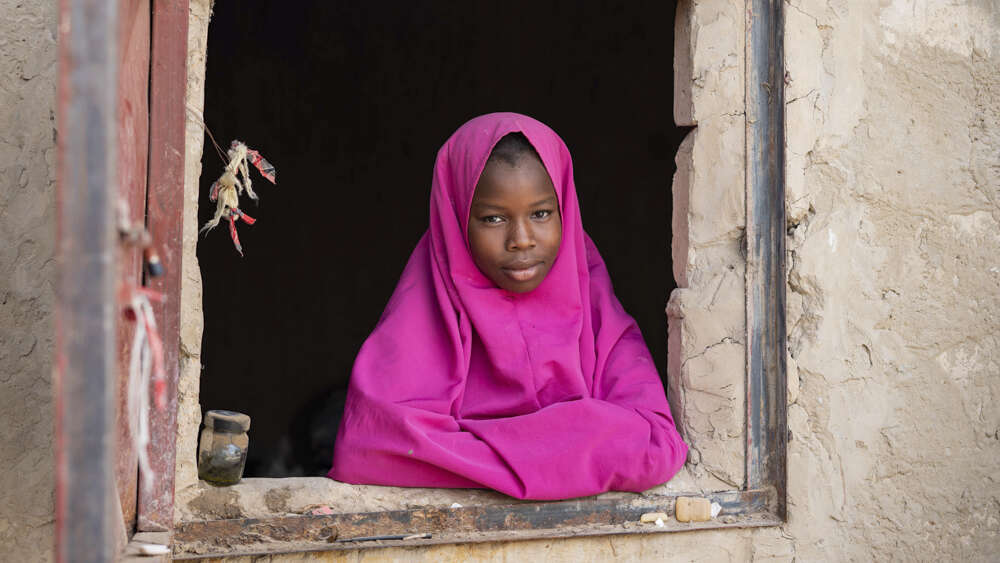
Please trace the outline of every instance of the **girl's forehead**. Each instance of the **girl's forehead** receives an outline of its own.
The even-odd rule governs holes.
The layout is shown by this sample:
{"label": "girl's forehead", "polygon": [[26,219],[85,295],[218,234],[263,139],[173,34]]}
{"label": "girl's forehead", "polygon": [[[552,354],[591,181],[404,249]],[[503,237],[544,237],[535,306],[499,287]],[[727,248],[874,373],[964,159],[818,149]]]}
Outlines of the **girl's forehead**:
{"label": "girl's forehead", "polygon": [[472,203],[497,203],[506,202],[524,204],[531,204],[556,197],[554,185],[547,171],[540,161],[532,156],[526,155],[515,164],[499,161],[488,161],[475,187]]}

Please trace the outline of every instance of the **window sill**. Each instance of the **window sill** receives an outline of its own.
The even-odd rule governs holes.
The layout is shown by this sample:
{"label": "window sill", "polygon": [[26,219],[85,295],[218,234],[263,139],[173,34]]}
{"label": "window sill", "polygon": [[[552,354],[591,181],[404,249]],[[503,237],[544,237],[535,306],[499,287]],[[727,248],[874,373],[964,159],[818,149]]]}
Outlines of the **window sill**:
{"label": "window sill", "polygon": [[479,506],[502,505],[523,502],[489,490],[473,489],[447,489],[395,487],[347,484],[324,477],[288,477],[284,478],[246,478],[236,485],[225,487],[216,487],[202,481],[177,493],[178,521],[189,521],[250,518],[258,519],[302,515],[315,506],[327,506],[335,513],[357,513],[405,510],[416,508],[446,508],[457,502],[464,506]]}
{"label": "window sill", "polygon": [[[227,556],[251,556],[397,546],[408,546],[600,535],[655,533],[717,528],[772,526],[781,523],[774,510],[776,495],[770,491],[733,491],[687,495],[707,497],[724,507],[720,516],[707,522],[681,523],[672,518],[675,498],[686,494],[670,489],[672,482],[641,494],[614,492],[580,499],[553,502],[521,501],[491,491],[466,489],[427,489],[350,485],[319,477],[307,478],[247,479],[232,487],[217,488],[202,482],[177,493],[178,515],[173,544],[174,560],[187,560]],[[425,539],[343,542],[329,541],[334,534],[341,539],[365,536],[429,533],[432,537]],[[671,515],[661,526],[639,523],[640,515],[649,512],[664,512]],[[317,506],[329,507],[332,514],[306,514]]]}

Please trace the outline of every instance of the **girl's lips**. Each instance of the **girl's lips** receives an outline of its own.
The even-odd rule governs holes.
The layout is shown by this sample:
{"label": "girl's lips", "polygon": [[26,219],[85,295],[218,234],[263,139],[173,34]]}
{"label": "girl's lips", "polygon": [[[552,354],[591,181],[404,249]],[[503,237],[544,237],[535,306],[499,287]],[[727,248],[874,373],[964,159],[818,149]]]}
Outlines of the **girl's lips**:
{"label": "girl's lips", "polygon": [[525,267],[507,267],[501,268],[502,272],[508,277],[516,281],[521,282],[528,281],[537,275],[541,267],[541,262],[533,265]]}

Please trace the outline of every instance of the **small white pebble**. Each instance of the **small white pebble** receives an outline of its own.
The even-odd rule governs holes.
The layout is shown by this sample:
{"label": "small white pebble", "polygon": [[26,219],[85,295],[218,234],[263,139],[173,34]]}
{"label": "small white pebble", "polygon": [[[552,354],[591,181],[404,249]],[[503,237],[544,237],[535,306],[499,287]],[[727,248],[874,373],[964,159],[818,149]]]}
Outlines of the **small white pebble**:
{"label": "small white pebble", "polygon": [[668,514],[661,512],[649,512],[641,515],[640,520],[641,523],[653,523],[657,520],[665,520],[669,518]]}
{"label": "small white pebble", "polygon": [[464,506],[459,503],[455,502],[451,504],[450,508],[454,509],[457,508],[462,508],[462,506]]}
{"label": "small white pebble", "polygon": [[659,527],[664,527],[664,522],[662,518],[658,518],[655,522],[655,525]]}
{"label": "small white pebble", "polygon": [[164,545],[152,544],[138,544],[137,546],[138,550],[141,555],[167,555],[170,551],[168,547]]}
{"label": "small white pebble", "polygon": [[714,501],[711,505],[711,518],[715,518],[720,514],[722,509],[721,505],[715,502]]}

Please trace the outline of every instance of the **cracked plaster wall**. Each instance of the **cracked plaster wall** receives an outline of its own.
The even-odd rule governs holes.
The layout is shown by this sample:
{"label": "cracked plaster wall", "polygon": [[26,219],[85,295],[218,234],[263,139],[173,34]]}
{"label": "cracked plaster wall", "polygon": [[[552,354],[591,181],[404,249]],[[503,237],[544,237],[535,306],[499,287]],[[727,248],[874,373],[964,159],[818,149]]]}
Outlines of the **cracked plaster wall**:
{"label": "cracked plaster wall", "polygon": [[[176,445],[175,491],[179,492],[198,483],[196,452],[201,416],[199,393],[201,366],[201,344],[204,325],[202,309],[202,280],[196,252],[198,236],[198,194],[202,152],[204,147],[203,114],[208,29],[213,0],[189,0],[189,16],[186,99],[187,115],[185,134],[185,180],[183,212],[180,330],[181,362],[178,389],[178,433]],[[175,506],[175,519],[180,519],[183,504],[179,501]]]}
{"label": "cracked plaster wall", "polygon": [[52,559],[54,487],[53,431],[51,389],[55,268],[55,177],[56,3],[0,0],[0,559],[12,561],[43,561]]}
{"label": "cracked plaster wall", "polygon": [[789,472],[790,532],[799,559],[990,560],[1000,551],[1000,288],[1000,1],[982,0],[949,3],[909,0],[870,2],[798,0],[786,4],[788,279],[789,389]]}
{"label": "cracked plaster wall", "polygon": [[691,448],[686,467],[670,485],[679,490],[730,490],[744,486],[745,373],[745,260],[741,253],[745,221],[745,130],[744,115],[745,37],[744,10],[732,2],[704,2],[680,2],[675,23],[675,80],[674,113],[678,125],[693,126],[676,154],[677,171],[673,181],[672,260],[677,285],[668,302],[668,396],[680,430]]}

